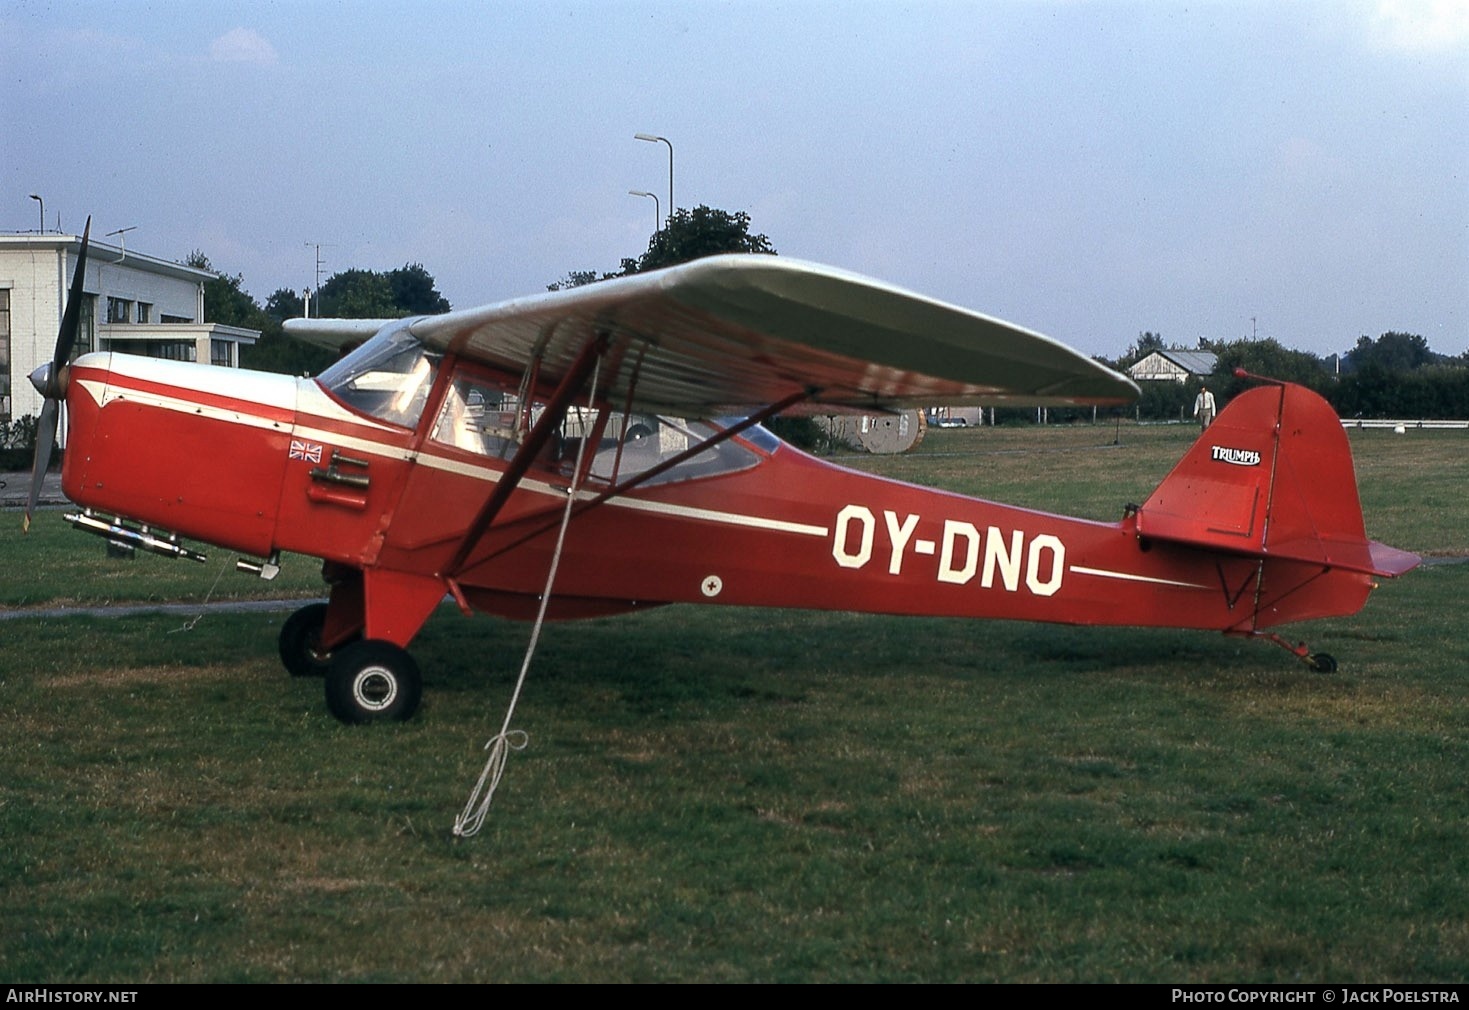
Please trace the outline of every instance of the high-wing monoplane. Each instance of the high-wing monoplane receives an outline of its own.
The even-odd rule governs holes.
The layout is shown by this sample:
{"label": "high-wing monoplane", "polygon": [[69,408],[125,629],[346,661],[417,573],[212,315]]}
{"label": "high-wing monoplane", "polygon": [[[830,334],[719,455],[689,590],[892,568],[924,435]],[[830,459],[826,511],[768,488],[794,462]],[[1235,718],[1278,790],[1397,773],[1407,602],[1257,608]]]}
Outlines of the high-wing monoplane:
{"label": "high-wing monoplane", "polygon": [[1281,638],[1271,629],[1289,622],[1358,612],[1378,578],[1407,572],[1419,559],[1366,538],[1348,442],[1331,407],[1304,387],[1266,381],[1235,398],[1154,492],[1113,524],[1066,518],[877,478],[818,460],[778,441],[759,422],[784,411],[887,411],[910,406],[1124,404],[1138,393],[1131,381],[1046,336],[855,275],[771,256],[727,256],[446,315],[382,321],[292,320],[288,333],[354,349],[314,379],[99,352],[68,362],[76,337],[85,237],[54,359],[31,377],[47,399],[36,466],[44,470],[63,397],[70,417],[62,486],[81,508],[69,521],[114,541],[178,557],[199,558],[181,536],[250,555],[249,567],[269,574],[283,550],[321,557],[330,600],[295,612],[280,632],[280,656],[293,675],[324,675],[329,710],[348,723],[408,718],[418,709],[422,677],[407,647],[447,594],[463,609],[515,617],[579,618],[685,602],[1205,629],[1278,642],[1318,670],[1335,669],[1333,658]]}

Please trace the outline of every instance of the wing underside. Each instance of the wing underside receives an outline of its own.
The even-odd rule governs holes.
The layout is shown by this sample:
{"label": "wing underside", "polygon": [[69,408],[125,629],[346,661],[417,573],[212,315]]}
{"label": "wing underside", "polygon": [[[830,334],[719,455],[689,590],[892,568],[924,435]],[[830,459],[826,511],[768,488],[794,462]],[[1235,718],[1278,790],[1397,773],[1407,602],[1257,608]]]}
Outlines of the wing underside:
{"label": "wing underside", "polygon": [[598,387],[611,403],[630,402],[634,410],[704,417],[805,395],[807,404],[868,411],[935,405],[1016,406],[1109,405],[1132,401],[1138,393],[1133,382],[1061,343],[1013,325],[853,274],[790,259],[756,255],[715,256],[660,271],[415,320],[410,331],[428,346],[517,373],[535,364],[542,382],[557,382],[591,339],[605,338],[610,349]]}

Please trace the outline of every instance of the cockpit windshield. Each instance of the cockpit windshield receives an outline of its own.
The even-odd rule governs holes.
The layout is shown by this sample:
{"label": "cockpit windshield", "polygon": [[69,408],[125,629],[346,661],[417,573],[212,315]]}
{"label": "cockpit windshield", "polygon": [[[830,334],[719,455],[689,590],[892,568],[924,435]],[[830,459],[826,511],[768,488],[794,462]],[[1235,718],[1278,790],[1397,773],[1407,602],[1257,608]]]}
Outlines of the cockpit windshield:
{"label": "cockpit windshield", "polygon": [[417,426],[432,386],[440,355],[430,352],[409,332],[406,321],[402,326],[385,329],[321,373],[318,380],[333,396],[355,409],[390,423],[410,428]]}

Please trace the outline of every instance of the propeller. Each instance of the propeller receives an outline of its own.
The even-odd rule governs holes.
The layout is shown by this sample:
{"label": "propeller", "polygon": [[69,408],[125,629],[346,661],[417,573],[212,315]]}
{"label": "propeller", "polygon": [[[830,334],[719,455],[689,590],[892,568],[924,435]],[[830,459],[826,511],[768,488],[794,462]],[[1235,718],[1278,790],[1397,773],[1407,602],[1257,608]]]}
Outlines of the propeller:
{"label": "propeller", "polygon": [[67,382],[67,365],[79,334],[85,268],[89,243],[90,215],[87,220],[52,360],[34,370],[28,378],[44,399],[35,434],[35,452],[30,493],[24,516],[23,529],[28,532],[54,446],[60,407],[65,397]]}

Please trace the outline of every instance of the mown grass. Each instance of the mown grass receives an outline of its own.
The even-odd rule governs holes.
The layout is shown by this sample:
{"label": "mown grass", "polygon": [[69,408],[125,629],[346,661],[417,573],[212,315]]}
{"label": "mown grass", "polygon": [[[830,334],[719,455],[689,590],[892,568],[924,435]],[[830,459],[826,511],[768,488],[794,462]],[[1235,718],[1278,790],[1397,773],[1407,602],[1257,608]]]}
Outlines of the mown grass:
{"label": "mown grass", "polygon": [[[454,841],[448,830],[479,770],[484,737],[498,727],[528,631],[523,626],[441,612],[414,645],[428,682],[424,712],[410,725],[348,730],[325,715],[318,682],[286,678],[273,653],[281,615],[210,613],[187,631],[172,617],[21,619],[0,623],[0,762],[0,975],[11,981],[156,980],[811,980],[1459,981],[1469,972],[1469,792],[1463,784],[1469,711],[1461,684],[1468,657],[1458,612],[1469,595],[1469,565],[1425,568],[1377,592],[1362,615],[1300,629],[1343,662],[1341,674],[1319,677],[1268,646],[1192,633],[685,607],[547,628],[516,723],[532,741],[513,758],[483,835]],[[850,462],[1020,503],[1106,519],[1145,494],[1188,443],[1186,429],[1106,430],[932,432],[924,456]],[[1370,532],[1400,547],[1468,552],[1462,434],[1353,435]],[[70,533],[75,551],[101,555],[92,541]]]}

